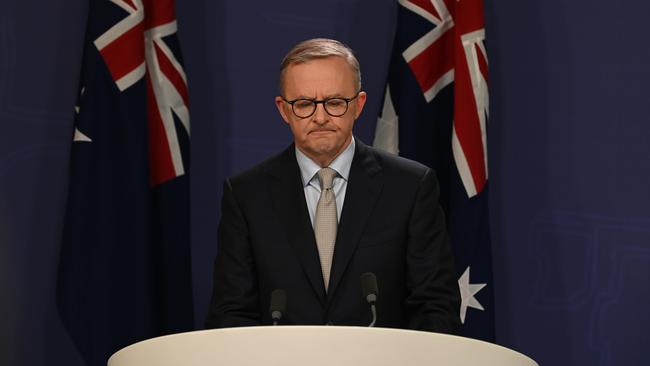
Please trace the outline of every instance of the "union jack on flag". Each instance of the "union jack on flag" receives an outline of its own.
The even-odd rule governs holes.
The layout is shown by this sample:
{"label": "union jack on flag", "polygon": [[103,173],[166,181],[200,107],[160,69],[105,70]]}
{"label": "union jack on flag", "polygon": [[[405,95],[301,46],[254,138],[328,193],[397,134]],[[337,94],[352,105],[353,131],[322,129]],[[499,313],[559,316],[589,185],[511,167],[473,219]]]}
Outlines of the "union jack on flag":
{"label": "union jack on flag", "polygon": [[[494,330],[491,255],[486,189],[488,177],[486,125],[489,109],[487,52],[484,43],[485,35],[482,0],[399,0],[398,21],[383,108],[376,127],[374,145],[423,163],[435,169],[441,185],[441,202],[446,214],[457,266],[462,300],[460,314],[464,335],[489,340],[494,340]],[[469,307],[479,311],[468,312]]]}
{"label": "union jack on flag", "polygon": [[173,1],[139,0],[109,0],[129,14],[94,40],[94,44],[99,52],[119,90],[124,91],[144,78],[146,83],[147,109],[147,119],[149,130],[149,152],[151,160],[151,182],[155,185],[184,174],[185,172],[179,140],[174,121],[175,114],[188,136],[190,130],[188,106],[188,96],[186,76],[179,61],[164,37],[175,36],[177,28]]}
{"label": "union jack on flag", "polygon": [[65,218],[57,287],[57,304],[64,326],[88,365],[104,365],[112,353],[129,344],[159,335],[191,330],[193,326],[189,222],[189,148],[190,124],[187,83],[180,56],[174,0],[91,0],[89,10],[71,154],[69,191]]}

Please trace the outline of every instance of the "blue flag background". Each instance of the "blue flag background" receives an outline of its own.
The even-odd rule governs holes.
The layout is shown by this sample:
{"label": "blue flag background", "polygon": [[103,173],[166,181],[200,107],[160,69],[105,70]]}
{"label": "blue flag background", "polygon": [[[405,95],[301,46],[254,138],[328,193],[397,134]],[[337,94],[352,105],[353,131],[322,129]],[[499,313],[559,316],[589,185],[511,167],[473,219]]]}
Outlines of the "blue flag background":
{"label": "blue flag background", "polygon": [[[153,186],[150,177],[153,162],[148,153],[149,137],[146,85],[144,77],[123,91],[119,90],[93,41],[127,15],[124,10],[107,1],[91,1],[87,26],[78,110],[75,122],[75,138],[71,153],[70,177],[57,289],[57,304],[65,327],[88,365],[104,365],[111,354],[124,346],[155,336],[193,329],[189,217],[189,137],[179,121],[175,120],[186,174]],[[177,50],[175,36],[164,40]]]}
{"label": "blue flag background", "polygon": [[[489,341],[495,340],[494,314],[494,297],[492,275],[492,261],[488,209],[488,185],[474,197],[469,197],[462,181],[452,153],[452,134],[454,114],[454,84],[447,85],[428,103],[416,78],[402,54],[435,26],[421,16],[402,6],[397,7],[397,26],[387,81],[387,87],[390,93],[390,101],[385,100],[374,145],[383,145],[387,137],[378,135],[396,133],[399,137],[396,145],[400,155],[420,162],[435,169],[441,187],[440,201],[446,214],[448,229],[454,252],[458,277],[469,276],[469,286],[461,286],[463,301],[461,307],[462,335]],[[397,116],[399,129],[395,131],[379,131],[384,128],[391,128],[384,123],[393,124],[389,102]],[[434,54],[434,61],[445,58],[454,58],[453,52]],[[475,108],[471,104],[463,108]]]}
{"label": "blue flag background", "polygon": [[[650,195],[645,194],[650,183],[647,105],[647,86],[650,82],[650,47],[645,48],[650,1],[626,1],[615,7],[607,0],[553,2],[501,0],[484,2],[490,68],[489,175],[489,208],[494,282],[476,294],[476,299],[488,310],[484,292],[494,289],[496,342],[532,357],[541,365],[641,365],[647,363],[647,310],[650,306]],[[287,49],[303,39],[326,36],[338,39],[352,46],[360,61],[368,100],[363,114],[355,124],[355,136],[371,143],[384,94],[399,3],[393,0],[351,0],[324,7],[322,3],[287,0],[220,1],[186,0],[177,2],[179,32],[192,100],[191,232],[195,327],[200,329],[210,300],[222,180],[285,148],[291,136],[275,105],[278,65]],[[0,1],[0,284],[0,365],[81,365],[85,364],[62,323],[56,302],[63,222],[67,205],[73,108],[78,97],[82,49],[88,17],[89,0]],[[106,307],[78,314],[105,324],[120,320],[114,311],[104,314]],[[111,259],[98,244],[105,234],[98,233],[82,238],[103,262]],[[89,293],[111,288],[89,278]],[[485,312],[471,308],[467,312],[468,325]],[[481,274],[472,266],[471,283],[489,281],[475,278]],[[415,17],[411,25],[422,31],[425,24]],[[94,260],[83,273],[90,273],[102,261]],[[117,96],[108,83],[101,94]],[[123,17],[123,10],[104,7],[108,11]],[[101,18],[105,30],[115,21]],[[138,253],[125,245],[121,252]],[[106,121],[98,112],[97,121]]]}

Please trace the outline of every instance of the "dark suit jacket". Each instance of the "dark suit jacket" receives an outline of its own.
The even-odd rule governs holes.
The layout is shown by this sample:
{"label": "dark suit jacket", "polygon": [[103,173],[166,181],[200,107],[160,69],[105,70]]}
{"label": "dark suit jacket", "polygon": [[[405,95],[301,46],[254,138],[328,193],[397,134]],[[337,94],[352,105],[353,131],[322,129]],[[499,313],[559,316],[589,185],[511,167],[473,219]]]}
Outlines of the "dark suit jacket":
{"label": "dark suit jacket", "polygon": [[218,252],[215,263],[213,296],[206,322],[206,327],[223,327],[272,324],[269,312],[270,293],[275,289],[284,289],[287,294],[287,309],[281,323],[297,325],[368,325],[371,321],[371,312],[361,292],[360,274],[374,271],[378,280],[377,326],[415,329],[455,333],[459,326],[459,291],[443,213],[438,203],[439,187],[433,171],[421,164],[385,153],[365,145],[357,139],[343,208],[339,224],[328,293],[324,288],[315,238],[307,209],[301,177],[293,145],[280,154],[225,182],[218,236]]}

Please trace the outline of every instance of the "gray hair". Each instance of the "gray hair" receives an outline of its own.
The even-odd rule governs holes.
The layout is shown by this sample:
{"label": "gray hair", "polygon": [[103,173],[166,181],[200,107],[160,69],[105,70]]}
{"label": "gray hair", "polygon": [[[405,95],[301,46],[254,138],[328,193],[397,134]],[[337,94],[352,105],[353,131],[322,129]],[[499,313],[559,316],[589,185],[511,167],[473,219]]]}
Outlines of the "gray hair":
{"label": "gray hair", "polygon": [[341,57],[349,64],[354,74],[357,91],[361,91],[361,75],[359,63],[352,50],[344,44],[336,40],[323,38],[317,38],[304,41],[293,47],[287,54],[282,61],[280,69],[279,86],[281,95],[283,94],[284,78],[287,68],[291,65],[302,63],[317,59],[321,59],[331,57]]}

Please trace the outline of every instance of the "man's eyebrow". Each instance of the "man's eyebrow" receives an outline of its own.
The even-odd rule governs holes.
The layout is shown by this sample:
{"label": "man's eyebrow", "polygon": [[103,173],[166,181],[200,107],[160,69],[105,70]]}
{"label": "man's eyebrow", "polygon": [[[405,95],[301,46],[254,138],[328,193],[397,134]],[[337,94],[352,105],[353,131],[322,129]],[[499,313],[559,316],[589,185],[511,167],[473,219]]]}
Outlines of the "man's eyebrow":
{"label": "man's eyebrow", "polygon": [[322,99],[322,100],[333,99],[337,98],[338,99],[345,99],[345,98],[342,93],[333,93],[335,94],[331,94],[325,95]]}
{"label": "man's eyebrow", "polygon": [[[341,93],[332,93],[334,94],[329,94],[324,96],[323,99],[343,98],[347,98]],[[296,97],[292,99],[288,99],[291,100],[305,99],[312,100],[318,100],[315,97],[302,94],[301,94]]]}
{"label": "man's eyebrow", "polygon": [[301,94],[301,95],[296,96],[298,97],[293,98],[293,100],[304,99],[311,99],[309,100],[315,99],[314,97]]}
{"label": "man's eyebrow", "polygon": [[324,99],[339,98],[343,98],[343,94],[341,93],[335,93],[324,96]]}

